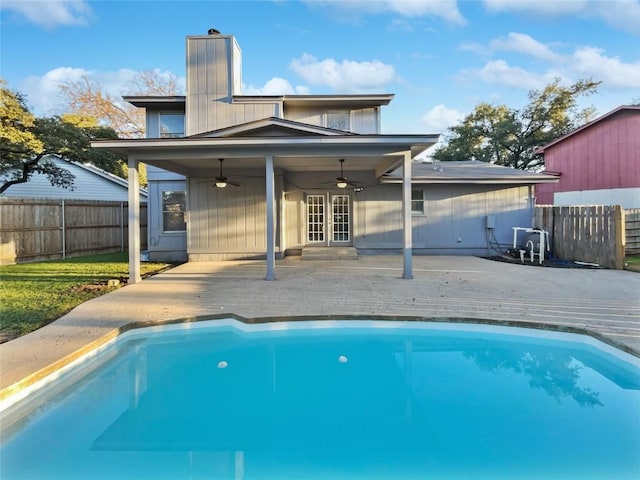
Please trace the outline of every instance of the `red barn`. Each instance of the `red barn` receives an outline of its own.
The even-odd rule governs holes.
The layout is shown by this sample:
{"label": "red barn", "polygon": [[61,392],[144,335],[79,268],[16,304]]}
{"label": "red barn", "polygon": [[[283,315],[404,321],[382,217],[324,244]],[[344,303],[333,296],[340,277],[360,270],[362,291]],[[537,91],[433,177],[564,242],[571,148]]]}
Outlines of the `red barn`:
{"label": "red barn", "polygon": [[621,205],[625,208],[640,208],[640,106],[621,106],[539,149],[538,152],[544,155],[546,173],[560,176],[559,182],[551,184],[536,184],[536,204],[573,205]]}

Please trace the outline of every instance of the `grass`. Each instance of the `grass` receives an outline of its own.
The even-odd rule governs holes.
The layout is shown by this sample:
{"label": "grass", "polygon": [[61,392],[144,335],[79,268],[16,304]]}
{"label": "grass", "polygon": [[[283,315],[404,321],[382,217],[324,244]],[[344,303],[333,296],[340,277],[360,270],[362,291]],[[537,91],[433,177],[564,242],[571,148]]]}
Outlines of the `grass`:
{"label": "grass", "polygon": [[[49,323],[65,314],[81,303],[119,288],[107,285],[108,280],[115,279],[125,282],[128,275],[128,252],[113,253],[58,260],[0,266],[0,341],[5,341],[31,332]],[[142,277],[167,268],[168,264],[143,262],[141,266]]]}
{"label": "grass", "polygon": [[635,254],[637,255],[627,255],[625,258],[625,269],[637,272],[640,272],[640,254]]}

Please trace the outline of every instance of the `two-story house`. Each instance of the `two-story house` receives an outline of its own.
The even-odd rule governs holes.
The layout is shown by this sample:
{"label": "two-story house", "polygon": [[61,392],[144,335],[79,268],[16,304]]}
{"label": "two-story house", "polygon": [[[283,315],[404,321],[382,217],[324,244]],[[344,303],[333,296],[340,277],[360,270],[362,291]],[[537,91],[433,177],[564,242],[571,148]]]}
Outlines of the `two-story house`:
{"label": "two-story house", "polygon": [[[509,243],[513,226],[531,226],[534,206],[532,188],[537,182],[558,181],[549,177],[476,162],[459,162],[438,166],[414,162],[415,158],[437,142],[438,134],[381,134],[381,109],[393,99],[392,94],[247,96],[241,94],[241,51],[234,37],[211,29],[208,35],[186,37],[186,95],[173,97],[125,97],[132,104],[146,109],[147,138],[93,142],[95,148],[106,148],[129,156],[130,182],[134,182],[138,161],[148,165],[149,199],[149,254],[151,259],[200,261],[245,258],[266,258],[267,279],[275,278],[275,258],[319,247],[348,247],[359,253],[402,252],[405,278],[411,278],[411,254],[487,254],[489,236]],[[137,252],[131,252],[132,281],[137,281]],[[136,222],[135,188],[131,190],[131,222]]]}

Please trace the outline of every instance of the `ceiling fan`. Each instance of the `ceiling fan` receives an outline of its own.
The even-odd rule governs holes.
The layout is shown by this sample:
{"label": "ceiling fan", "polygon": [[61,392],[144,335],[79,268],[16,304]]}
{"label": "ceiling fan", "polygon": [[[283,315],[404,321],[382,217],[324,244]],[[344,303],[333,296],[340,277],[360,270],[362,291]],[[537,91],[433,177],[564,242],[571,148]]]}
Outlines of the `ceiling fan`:
{"label": "ceiling fan", "polygon": [[219,158],[220,166],[220,172],[219,176],[215,177],[215,186],[219,188],[224,188],[228,185],[230,185],[238,187],[241,185],[237,183],[229,180],[226,176],[223,175],[222,166],[224,160],[223,158]]}
{"label": "ceiling fan", "polygon": [[[349,180],[344,175],[343,166],[345,159],[340,159],[340,174],[335,180],[335,185],[339,188],[343,189],[349,186],[360,188],[361,183],[357,181]],[[326,183],[334,183],[334,182],[323,182]]]}

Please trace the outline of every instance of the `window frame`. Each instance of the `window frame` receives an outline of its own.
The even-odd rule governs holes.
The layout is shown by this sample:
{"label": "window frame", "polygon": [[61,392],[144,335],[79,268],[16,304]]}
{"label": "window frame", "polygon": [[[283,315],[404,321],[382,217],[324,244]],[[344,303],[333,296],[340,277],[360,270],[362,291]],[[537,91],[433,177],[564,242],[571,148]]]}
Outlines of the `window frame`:
{"label": "window frame", "polygon": [[[325,127],[333,129],[342,131],[351,132],[351,126],[352,122],[351,115],[351,110],[345,109],[338,110],[332,110],[325,112]],[[340,115],[346,117],[347,128],[339,128],[331,125],[331,120],[332,116],[337,116]]]}
{"label": "window frame", "polygon": [[[411,216],[426,216],[425,200],[424,195],[424,189],[412,188],[411,191]],[[419,198],[414,198],[414,194],[419,193]],[[414,208],[419,204],[420,208]]]}
{"label": "window frame", "polygon": [[[181,234],[186,233],[187,228],[186,221],[187,220],[186,213],[187,210],[186,205],[186,190],[160,190],[161,216],[161,225],[163,234]],[[183,202],[177,203],[182,209],[177,211],[172,211],[166,208],[165,198],[165,194],[175,194],[180,192],[183,196]],[[184,228],[176,230],[168,230],[166,224],[167,224],[166,217],[167,214],[179,214],[180,212],[182,215]],[[175,205],[176,203],[171,204]]]}
{"label": "window frame", "polygon": [[[185,135],[185,114],[181,112],[160,112],[158,116],[158,120],[159,138],[183,138]],[[163,117],[182,117],[182,128],[180,132],[172,132],[174,131],[163,132]]]}

